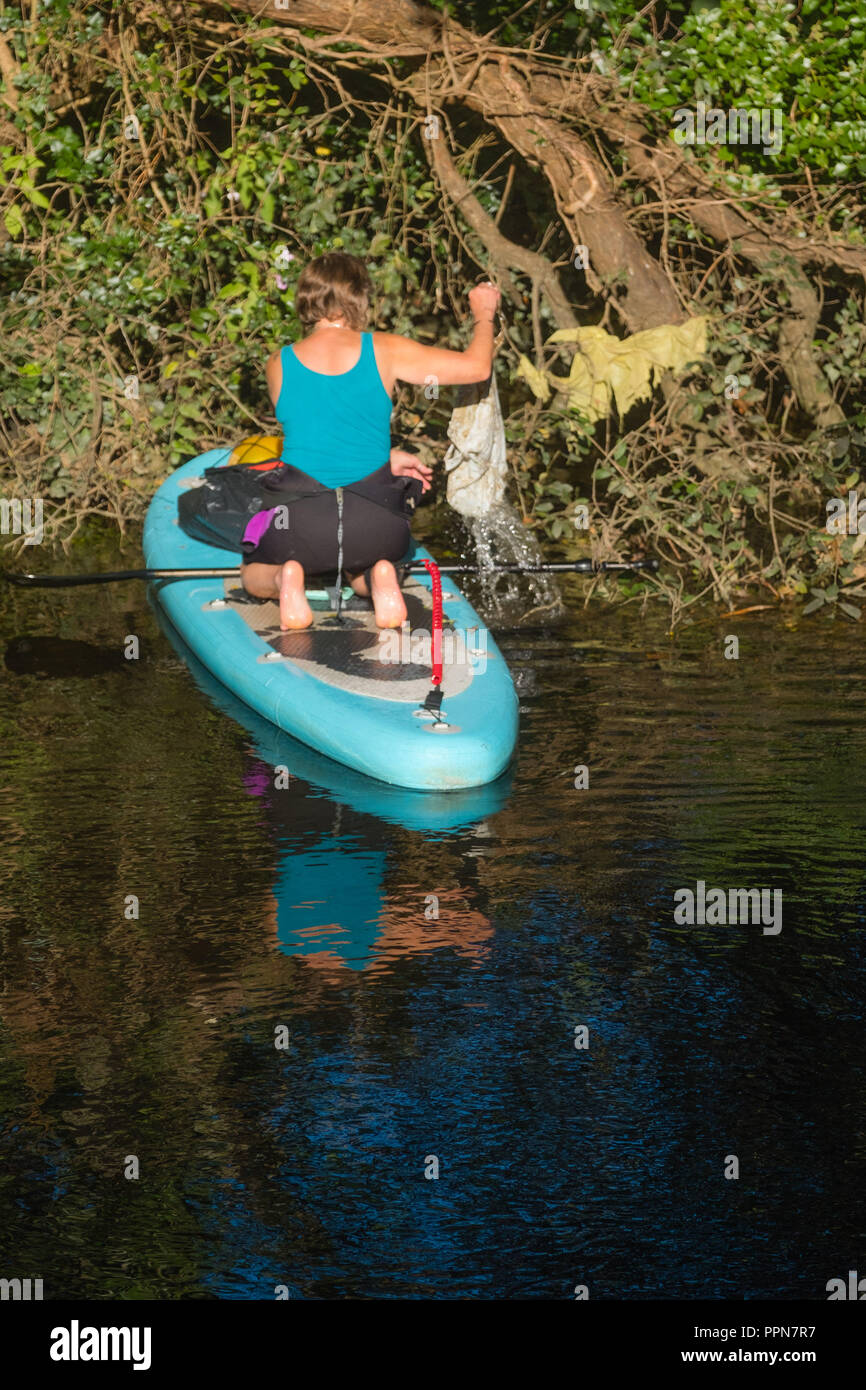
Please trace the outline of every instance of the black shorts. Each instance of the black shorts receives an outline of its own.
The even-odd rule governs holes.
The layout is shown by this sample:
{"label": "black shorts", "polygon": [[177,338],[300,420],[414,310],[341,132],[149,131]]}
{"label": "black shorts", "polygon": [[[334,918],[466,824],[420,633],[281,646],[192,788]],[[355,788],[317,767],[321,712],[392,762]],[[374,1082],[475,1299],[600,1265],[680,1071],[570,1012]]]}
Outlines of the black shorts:
{"label": "black shorts", "polygon": [[[338,507],[336,490],[323,487],[301,471],[288,466],[267,485],[267,495],[272,504],[249,523],[242,544],[244,563],[282,564],[290,560],[298,561],[307,575],[334,574],[338,563]],[[343,488],[343,571],[361,573],[382,558],[397,563],[407,554],[411,540],[410,519],[423,487],[418,479],[395,478],[387,465],[358,482]]]}

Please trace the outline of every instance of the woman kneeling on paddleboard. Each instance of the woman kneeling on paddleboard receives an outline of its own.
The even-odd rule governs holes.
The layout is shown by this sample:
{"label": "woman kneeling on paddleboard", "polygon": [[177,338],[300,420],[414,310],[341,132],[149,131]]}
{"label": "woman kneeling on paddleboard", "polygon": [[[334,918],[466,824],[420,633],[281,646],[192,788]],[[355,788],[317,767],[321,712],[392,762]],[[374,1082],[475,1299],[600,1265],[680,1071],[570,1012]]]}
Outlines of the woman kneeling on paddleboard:
{"label": "woman kneeling on paddleboard", "polygon": [[252,518],[244,534],[242,580],[248,592],[263,599],[278,596],[282,629],[306,629],[313,621],[305,593],[305,576],[344,570],[356,594],[372,598],[378,627],[398,627],[408,616],[395,568],[410,546],[410,515],[421,492],[429,489],[432,470],[406,452],[390,449],[390,424],[394,383],[453,385],[487,381],[493,367],[493,321],[501,295],[490,282],[475,287],[468,296],[475,324],[471,344],[462,352],[422,345],[402,336],[365,330],[373,286],[362,260],[336,251],[311,260],[299,277],[294,304],[307,336],[271,355],[265,371],[276,417],[283,431],[282,466],[263,484],[275,503]]}

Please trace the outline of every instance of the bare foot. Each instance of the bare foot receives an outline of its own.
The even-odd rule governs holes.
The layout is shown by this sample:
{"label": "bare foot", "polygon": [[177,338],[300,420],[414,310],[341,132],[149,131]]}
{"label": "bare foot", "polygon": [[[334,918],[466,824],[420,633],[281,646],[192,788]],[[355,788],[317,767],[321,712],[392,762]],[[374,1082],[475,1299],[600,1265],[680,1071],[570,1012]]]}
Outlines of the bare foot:
{"label": "bare foot", "polygon": [[313,616],[305,594],[303,569],[297,561],[288,561],[283,566],[277,577],[277,586],[279,594],[280,626],[283,631],[304,629],[312,625]]}
{"label": "bare foot", "polygon": [[407,609],[398,583],[395,569],[392,563],[382,559],[372,567],[371,573],[372,597],[375,613],[376,623],[379,628],[399,628],[407,617]]}

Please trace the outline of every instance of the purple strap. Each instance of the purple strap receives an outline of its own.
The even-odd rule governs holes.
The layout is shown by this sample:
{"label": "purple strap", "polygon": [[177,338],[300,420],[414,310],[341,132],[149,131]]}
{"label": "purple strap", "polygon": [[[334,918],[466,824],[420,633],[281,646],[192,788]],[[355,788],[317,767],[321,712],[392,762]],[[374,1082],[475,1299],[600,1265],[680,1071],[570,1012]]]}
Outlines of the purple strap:
{"label": "purple strap", "polygon": [[253,548],[257,547],[268,527],[272,518],[280,508],[274,507],[255,514],[247,524],[242,539],[242,545],[250,544]]}

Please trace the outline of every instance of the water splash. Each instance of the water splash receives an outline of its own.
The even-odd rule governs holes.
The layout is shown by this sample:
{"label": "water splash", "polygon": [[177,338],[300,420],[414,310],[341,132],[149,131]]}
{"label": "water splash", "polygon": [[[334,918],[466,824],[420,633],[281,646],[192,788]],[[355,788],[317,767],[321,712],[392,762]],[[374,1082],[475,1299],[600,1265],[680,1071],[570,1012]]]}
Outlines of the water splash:
{"label": "water splash", "polygon": [[505,499],[507,471],[506,440],[495,375],[485,382],[462,387],[448,427],[449,446],[444,459],[448,475],[447,494],[450,505],[462,516],[475,552],[472,562],[487,573],[480,577],[483,593],[479,606],[486,619],[513,626],[557,619],[565,613],[558,587],[550,576],[497,573],[497,566],[543,564],[543,556],[535,539],[522,524],[518,515]]}
{"label": "water splash", "polygon": [[557,620],[564,615],[565,610],[559,590],[552,577],[544,574],[504,574],[497,571],[497,566],[513,564],[528,565],[544,563],[544,557],[535,538],[526,528],[515,511],[504,501],[483,515],[465,518],[474,551],[474,561],[484,573],[478,578],[483,592],[478,605],[487,620],[514,626]]}

